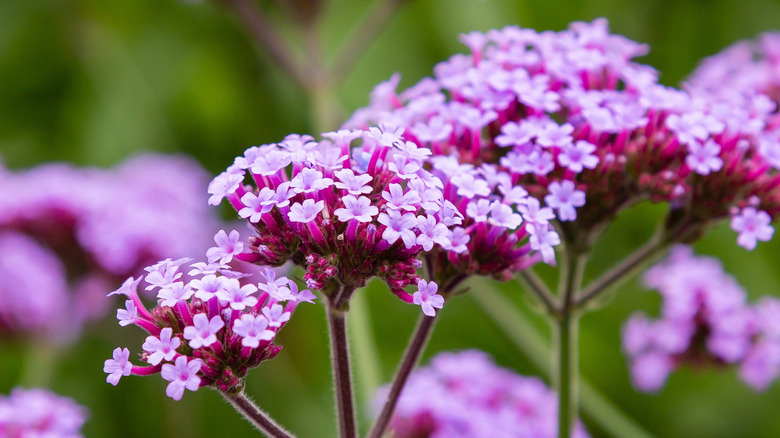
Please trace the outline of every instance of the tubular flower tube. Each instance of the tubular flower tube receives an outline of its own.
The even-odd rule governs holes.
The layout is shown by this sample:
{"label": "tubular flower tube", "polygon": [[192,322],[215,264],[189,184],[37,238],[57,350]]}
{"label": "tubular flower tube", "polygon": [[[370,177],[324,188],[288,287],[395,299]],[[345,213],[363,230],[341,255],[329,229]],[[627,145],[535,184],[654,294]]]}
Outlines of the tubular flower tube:
{"label": "tubular flower tube", "polygon": [[[434,67],[434,75],[397,94],[398,74],[376,88],[369,106],[357,111],[345,127],[362,129],[379,122],[403,128],[402,140],[432,151],[431,161],[448,160],[485,171],[488,184],[496,175],[506,188],[505,197],[518,185],[541,204],[554,209],[567,240],[585,251],[594,237],[620,210],[643,199],[670,204],[669,229],[687,226],[694,230],[677,240],[688,240],[711,221],[737,215],[750,206],[775,218],[780,208],[779,178],[772,162],[780,163],[780,142],[768,120],[774,105],[765,97],[757,96],[739,107],[696,93],[659,85],[654,69],[631,61],[647,52],[646,46],[609,33],[605,19],[587,23],[578,22],[561,32],[541,32],[513,27],[462,36],[471,53],[456,55]],[[466,175],[446,181],[457,187],[457,195],[468,197],[485,194],[487,189]],[[526,219],[525,232],[535,233],[537,250],[541,241],[556,241]]]}
{"label": "tubular flower tube", "polygon": [[[194,391],[203,386],[213,386],[221,391],[232,394],[240,392],[248,370],[276,356],[281,349],[273,341],[300,302],[312,302],[315,297],[308,289],[300,290],[294,282],[284,277],[277,278],[275,273],[267,267],[263,273],[265,280],[259,284],[247,283],[247,275],[233,270],[221,263],[229,263],[234,256],[220,253],[216,263],[190,263],[190,259],[164,260],[146,268],[147,274],[142,278],[129,278],[120,288],[108,295],[122,295],[127,298],[124,309],[118,309],[117,318],[121,326],[136,325],[148,333],[140,358],[147,366],[133,365],[130,361],[130,351],[126,348],[115,348],[112,359],[105,360],[104,371],[110,384],[116,385],[123,376],[161,374],[162,378],[170,382],[166,391],[167,395],[176,400],[180,400],[185,389]],[[149,311],[142,303],[137,288],[143,281],[146,285],[145,289],[157,294],[158,305]],[[225,231],[220,231],[215,238],[218,246],[209,250],[210,255],[225,247]],[[185,274],[187,264],[191,269]]]}
{"label": "tubular flower tube", "polygon": [[48,390],[39,388],[27,389],[17,387],[7,396],[0,395],[0,436],[7,437],[57,437],[78,438],[83,437],[80,431],[88,416],[88,411],[69,398],[60,396]]}
{"label": "tubular flower tube", "polygon": [[623,348],[629,358],[633,383],[641,391],[653,391],[662,388],[669,374],[676,368],[688,364],[696,366],[726,366],[732,364],[739,367],[741,378],[753,388],[763,391],[780,373],[780,333],[777,322],[780,317],[780,300],[768,297],[753,305],[746,303],[746,293],[733,279],[725,273],[717,260],[706,257],[695,257],[688,247],[679,246],[674,248],[668,258],[647,271],[644,277],[645,284],[657,290],[663,298],[660,318],[652,321],[642,314],[633,315],[623,327]]}
{"label": "tubular flower tube", "polygon": [[[429,366],[419,368],[411,375],[399,401],[398,408],[390,426],[395,437],[404,438],[424,436],[434,438],[442,437],[467,438],[510,436],[515,437],[557,437],[556,409],[556,395],[538,378],[521,376],[510,370],[496,366],[487,354],[476,350],[449,353],[441,353],[433,358]],[[578,422],[572,437],[583,438],[588,436],[582,424]],[[381,403],[386,387],[380,389],[376,400]]]}
{"label": "tubular flower tube", "polygon": [[451,211],[442,196],[443,181],[427,170],[429,150],[400,140],[404,131],[387,125],[363,130],[323,133],[324,140],[317,142],[311,136],[290,135],[279,143],[250,148],[225,171],[214,179],[209,187],[210,203],[216,205],[226,198],[241,216],[250,222],[257,234],[248,239],[247,252],[235,256],[243,261],[278,266],[290,260],[306,269],[305,280],[309,288],[320,290],[330,297],[338,289],[349,290],[348,295],[340,298],[340,305],[346,305],[350,293],[375,276],[382,278],[393,293],[406,302],[412,303],[414,297],[403,289],[418,282],[417,268],[421,266],[417,256],[434,248],[451,245],[453,238],[463,239],[450,220]]}
{"label": "tubular flower tube", "polygon": [[120,284],[123,278],[136,274],[146,265],[166,255],[180,256],[205,249],[202,244],[217,228],[218,222],[207,206],[196,200],[208,184],[205,171],[195,162],[187,158],[149,154],[130,159],[112,169],[78,168],[64,164],[46,164],[22,171],[4,169],[0,175],[0,309],[0,329],[13,335],[41,335],[57,343],[73,341],[83,324],[105,315],[108,305],[103,295]]}

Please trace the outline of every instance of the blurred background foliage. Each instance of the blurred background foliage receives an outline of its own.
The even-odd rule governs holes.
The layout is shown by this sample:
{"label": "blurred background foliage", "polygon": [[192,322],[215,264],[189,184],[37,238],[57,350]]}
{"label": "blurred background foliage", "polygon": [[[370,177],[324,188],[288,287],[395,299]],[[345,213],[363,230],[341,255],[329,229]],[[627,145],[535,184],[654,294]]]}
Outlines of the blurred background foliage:
{"label": "blurred background foliage", "polygon": [[[233,12],[215,3],[168,0],[0,0],[0,154],[8,168],[26,168],[45,161],[65,160],[82,165],[110,166],[140,151],[191,153],[213,174],[222,170],[248,146],[278,141],[290,132],[308,133],[321,123],[308,96],[251,40]],[[331,103],[341,110],[327,115],[338,121],[367,102],[371,87],[398,71],[403,75],[401,90],[431,73],[434,64],[466,49],[457,42],[458,33],[517,24],[539,30],[564,28],[572,21],[608,17],[612,31],[649,44],[652,52],[641,61],[660,69],[663,84],[677,85],[699,60],[740,39],[780,26],[780,1],[673,0],[627,1],[407,0],[334,93]],[[117,344],[138,352],[144,336],[140,331],[120,330],[111,316],[86,332],[80,342],[62,351],[32,351],[24,341],[0,339],[0,392],[5,393],[22,380],[25,385],[45,384],[89,407],[92,416],[83,430],[88,437],[164,437],[250,436],[251,428],[213,391],[188,392],[180,403],[164,397],[165,382],[158,378],[124,378],[116,389],[105,382],[102,364]],[[690,437],[777,436],[780,432],[780,384],[756,394],[736,379],[734,370],[682,370],[673,374],[661,393],[647,395],[633,391],[619,346],[620,325],[637,308],[657,315],[658,297],[642,291],[640,281],[632,281],[614,294],[607,306],[584,317],[581,332],[581,373],[610,400],[652,435]],[[249,375],[248,392],[280,422],[302,437],[326,437],[335,434],[324,311],[318,306],[301,306],[279,339],[284,352]],[[442,350],[480,348],[491,353],[499,364],[526,374],[543,374],[472,298],[491,282],[475,282],[472,292],[449,302],[424,358]],[[371,331],[363,325],[351,327],[372,336],[379,360],[377,369],[356,369],[363,427],[368,426],[365,382],[389,380],[420,309],[402,303],[374,283],[358,297],[370,309]],[[735,245],[736,236],[722,223],[697,244],[698,252],[718,256],[754,299],[763,294],[780,295],[778,238],[748,253]],[[640,205],[622,215],[599,241],[585,277],[592,278],[646,240],[663,211],[651,205]],[[330,59],[373,4],[368,0],[331,0],[319,23],[326,59]],[[515,302],[522,316],[546,339],[550,332],[515,282],[499,286],[504,296]],[[258,2],[284,36],[302,46],[299,29],[282,2]],[[586,415],[585,421],[592,436],[604,436],[606,432]],[[556,272],[545,268],[541,274],[552,283]],[[51,360],[54,366],[49,377],[42,371]]]}

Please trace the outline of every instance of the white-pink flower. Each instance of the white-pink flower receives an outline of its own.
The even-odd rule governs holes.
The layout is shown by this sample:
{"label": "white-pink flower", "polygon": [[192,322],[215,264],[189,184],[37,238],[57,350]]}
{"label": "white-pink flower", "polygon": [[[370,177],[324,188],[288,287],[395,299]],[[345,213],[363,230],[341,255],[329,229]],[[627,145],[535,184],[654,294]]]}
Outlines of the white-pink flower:
{"label": "white-pink flower", "polygon": [[756,247],[758,241],[769,241],[772,237],[774,230],[770,224],[772,219],[767,212],[757,210],[753,207],[746,207],[733,217],[731,223],[731,229],[739,233],[737,244],[751,251]]}
{"label": "white-pink flower", "polygon": [[170,382],[166,389],[166,395],[177,401],[182,398],[185,388],[195,392],[200,387],[201,379],[196,375],[203,363],[201,359],[194,359],[188,362],[187,356],[179,356],[176,360],[174,365],[170,364],[163,364],[161,371],[161,377]]}
{"label": "white-pink flower", "polygon": [[434,308],[442,309],[444,302],[444,296],[437,294],[438,286],[434,281],[428,282],[422,278],[418,282],[418,291],[413,294],[413,300],[414,304],[420,305],[425,315],[432,317],[436,314]]}
{"label": "white-pink flower", "polygon": [[576,190],[573,181],[565,180],[560,183],[556,181],[551,182],[548,187],[549,194],[545,196],[544,201],[551,207],[558,210],[558,219],[561,221],[572,221],[576,219],[576,208],[585,205],[585,193],[580,190]]}
{"label": "white-pink flower", "polygon": [[113,358],[105,361],[103,371],[108,374],[106,381],[115,386],[117,385],[122,376],[126,376],[131,375],[132,365],[129,361],[130,351],[126,348],[123,349],[118,347],[113,352]]}
{"label": "white-pink flower", "polygon": [[216,333],[225,326],[224,322],[219,315],[214,316],[210,321],[205,313],[201,313],[193,316],[193,322],[194,326],[186,326],[183,332],[183,337],[188,340],[190,347],[195,349],[203,347],[207,347],[217,342]]}
{"label": "white-pink flower", "polygon": [[370,199],[364,196],[356,197],[352,195],[347,195],[342,198],[345,207],[336,209],[334,213],[342,223],[354,218],[360,222],[370,222],[379,212],[378,207],[370,205]]}
{"label": "white-pink flower", "polygon": [[148,336],[142,346],[143,350],[150,353],[146,360],[152,365],[158,365],[162,360],[170,361],[176,356],[176,349],[180,346],[181,340],[177,337],[172,337],[172,328],[168,327],[165,327],[161,330],[159,338],[154,336]]}
{"label": "white-pink flower", "polygon": [[240,319],[235,320],[233,327],[233,332],[242,337],[242,345],[246,347],[258,348],[260,340],[268,341],[274,338],[275,333],[271,330],[267,330],[268,324],[268,320],[263,316],[259,315],[243,314]]}

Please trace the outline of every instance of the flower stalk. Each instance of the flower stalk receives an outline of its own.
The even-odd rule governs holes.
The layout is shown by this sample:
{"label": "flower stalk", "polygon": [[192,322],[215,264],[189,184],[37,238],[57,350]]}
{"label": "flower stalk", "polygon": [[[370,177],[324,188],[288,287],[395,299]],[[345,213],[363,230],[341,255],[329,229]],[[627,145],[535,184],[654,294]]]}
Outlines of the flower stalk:
{"label": "flower stalk", "polygon": [[242,390],[237,393],[233,393],[219,390],[220,394],[240,413],[261,432],[272,438],[293,438],[294,436],[280,426],[264,412],[257,407],[252,400],[247,397]]}
{"label": "flower stalk", "polygon": [[412,371],[418,363],[432,332],[439,313],[431,317],[425,315],[421,315],[402,359],[398,370],[392,382],[387,398],[380,414],[375,422],[369,435],[369,438],[378,438],[382,437],[391,420],[403,388]]}
{"label": "flower stalk", "polygon": [[346,319],[347,312],[346,305],[348,296],[352,293],[343,285],[333,297],[328,297],[326,308],[328,322],[335,395],[338,420],[339,438],[357,438],[357,428],[349,353]]}
{"label": "flower stalk", "polygon": [[569,438],[577,417],[578,409],[578,327],[579,317],[575,300],[581,284],[586,260],[586,255],[577,254],[570,250],[571,246],[567,246],[567,250],[563,259],[561,271],[562,280],[559,286],[561,290],[561,307],[556,319],[556,325],[555,329],[557,365],[556,384],[558,391],[558,438]]}

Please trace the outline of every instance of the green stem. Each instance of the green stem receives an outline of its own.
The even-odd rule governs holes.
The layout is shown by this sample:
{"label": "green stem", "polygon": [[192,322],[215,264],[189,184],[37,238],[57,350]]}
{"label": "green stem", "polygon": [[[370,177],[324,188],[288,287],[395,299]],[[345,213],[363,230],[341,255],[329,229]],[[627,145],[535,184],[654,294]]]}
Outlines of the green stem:
{"label": "green stem", "polygon": [[598,297],[611,290],[617,287],[663,255],[668,249],[672,241],[666,236],[662,232],[658,232],[649,240],[643,245],[608,271],[584,288],[580,295],[576,298],[575,307],[582,308]]}
{"label": "green stem", "polygon": [[339,438],[357,438],[357,428],[354,405],[348,342],[346,324],[346,315],[347,311],[344,307],[346,303],[345,293],[343,289],[335,298],[329,299],[326,308],[328,322],[332,365],[338,422]]}
{"label": "green stem", "polygon": [[398,370],[393,380],[384,405],[382,410],[368,436],[371,438],[381,438],[390,422],[402,390],[407,380],[415,366],[416,366],[429,339],[439,313],[438,311],[435,316],[431,317],[421,315],[417,325],[402,359]]}
{"label": "green stem", "polygon": [[257,407],[242,391],[236,394],[232,394],[227,392],[219,391],[222,396],[239,412],[260,431],[270,438],[293,438],[294,436],[274,422],[268,415]]}
{"label": "green stem", "polygon": [[544,306],[546,311],[551,315],[556,315],[560,312],[558,303],[552,293],[543,281],[530,268],[519,272],[518,278],[526,289],[532,292]]}
{"label": "green stem", "polygon": [[556,326],[554,332],[556,336],[555,351],[557,362],[556,386],[558,391],[558,438],[569,438],[574,425],[578,416],[578,330],[578,317],[574,301],[582,281],[586,257],[581,255],[566,251],[562,265],[563,282],[559,285],[561,289],[561,309],[555,322]]}
{"label": "green stem", "polygon": [[[551,369],[550,364],[551,353],[549,344],[541,332],[516,305],[497,291],[494,286],[486,281],[481,281],[479,286],[475,287],[475,292],[469,294],[490,318],[541,374],[549,378]],[[584,378],[579,379],[583,413],[589,417],[609,435],[615,437],[650,438],[654,436],[636,423]]]}

